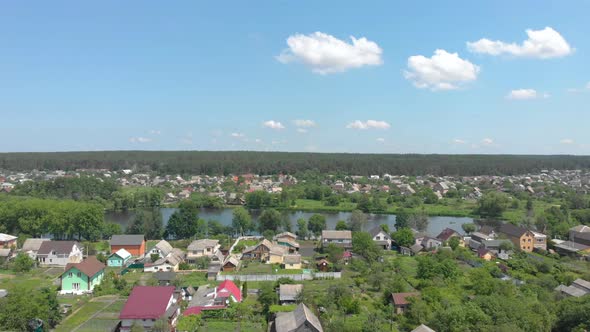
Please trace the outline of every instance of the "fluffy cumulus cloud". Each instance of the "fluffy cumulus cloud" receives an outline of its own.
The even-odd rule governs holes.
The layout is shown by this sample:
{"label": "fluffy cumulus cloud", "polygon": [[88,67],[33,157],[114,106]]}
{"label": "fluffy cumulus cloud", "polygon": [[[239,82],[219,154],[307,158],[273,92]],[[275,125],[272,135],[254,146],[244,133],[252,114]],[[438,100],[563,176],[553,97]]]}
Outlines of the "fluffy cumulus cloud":
{"label": "fluffy cumulus cloud", "polygon": [[132,137],[128,140],[132,143],[147,143],[152,141],[152,139],[151,138],[143,137]]}
{"label": "fluffy cumulus cloud", "polygon": [[432,90],[448,90],[457,89],[460,85],[477,79],[480,68],[476,65],[459,57],[458,53],[450,53],[441,49],[437,49],[432,57],[429,58],[422,55],[409,56],[407,63],[408,68],[404,73],[405,78],[413,82],[414,86],[418,88],[428,88]]}
{"label": "fluffy cumulus cloud", "polygon": [[560,140],[561,145],[562,144],[569,145],[574,144],[574,140],[572,139],[567,138]]}
{"label": "fluffy cumulus cloud", "polygon": [[354,129],[366,130],[369,129],[386,129],[390,128],[390,124],[384,121],[371,120],[363,121],[357,120],[350,123],[345,128]]}
{"label": "fluffy cumulus cloud", "polygon": [[365,66],[374,66],[383,64],[382,55],[382,50],[378,44],[363,37],[358,39],[352,36],[350,37],[351,42],[344,41],[322,32],[316,32],[308,35],[296,34],[288,37],[287,42],[288,48],[275,58],[280,62],[285,63],[300,62],[311,68],[313,72],[320,74],[327,74],[346,71],[353,68],[357,68]]}
{"label": "fluffy cumulus cloud", "polygon": [[516,100],[527,100],[541,98],[549,98],[550,96],[549,94],[545,93],[541,94],[539,93],[534,89],[517,89],[509,92],[506,97],[507,99]]}
{"label": "fluffy cumulus cloud", "polygon": [[471,52],[491,55],[495,56],[505,54],[520,57],[527,57],[544,59],[562,57],[571,54],[574,50],[563,37],[560,33],[550,27],[546,27],[541,30],[535,30],[529,29],[525,31],[528,37],[522,44],[508,43],[498,40],[494,41],[484,38],[474,42],[467,42],[467,47]]}
{"label": "fluffy cumulus cloud", "polygon": [[312,120],[295,120],[294,122],[297,127],[312,127],[316,126],[316,123]]}
{"label": "fluffy cumulus cloud", "polygon": [[268,120],[268,121],[263,122],[263,126],[267,128],[278,130],[283,129],[286,127],[280,122],[272,120]]}

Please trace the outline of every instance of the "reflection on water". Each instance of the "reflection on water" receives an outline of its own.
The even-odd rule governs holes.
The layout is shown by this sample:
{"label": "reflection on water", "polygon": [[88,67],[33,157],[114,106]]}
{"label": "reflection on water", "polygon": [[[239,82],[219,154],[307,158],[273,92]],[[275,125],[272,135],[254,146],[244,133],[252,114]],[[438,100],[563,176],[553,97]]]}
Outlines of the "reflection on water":
{"label": "reflection on water", "polygon": [[[443,229],[448,227],[457,231],[463,233],[461,225],[474,222],[472,218],[459,217],[434,216],[429,218],[429,224],[427,233],[433,236],[438,235]],[[203,208],[200,212],[199,217],[206,220],[216,220],[225,225],[231,225],[232,219],[233,209],[229,208],[219,209],[207,209]],[[363,226],[363,230],[367,231],[378,225],[387,224],[393,231],[395,223],[395,215],[375,214],[368,214],[368,222]],[[124,230],[134,217],[134,212],[130,211],[106,211],[105,216],[106,222],[113,222],[121,225]],[[348,212],[329,213],[323,212],[321,214],[325,216],[328,229],[334,229],[339,220],[347,221],[352,213]],[[301,218],[308,220],[315,213],[300,211],[283,211],[282,214],[290,219],[293,231],[297,229],[297,225],[296,221]],[[161,208],[162,219],[165,226],[176,208]],[[261,211],[251,211],[254,221],[259,217]]]}

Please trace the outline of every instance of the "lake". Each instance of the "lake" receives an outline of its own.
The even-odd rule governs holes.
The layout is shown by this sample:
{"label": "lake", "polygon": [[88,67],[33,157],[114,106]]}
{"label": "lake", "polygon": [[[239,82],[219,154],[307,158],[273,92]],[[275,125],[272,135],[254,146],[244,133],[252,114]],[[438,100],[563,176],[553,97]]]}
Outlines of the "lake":
{"label": "lake", "polygon": [[[457,231],[463,233],[461,225],[474,222],[473,218],[463,217],[433,216],[429,218],[429,224],[427,229],[427,233],[432,236],[438,235],[443,229],[448,227]],[[206,220],[217,220],[223,225],[227,226],[232,224],[232,219],[233,209],[229,208],[217,209],[208,209],[204,208],[200,210],[199,217]],[[367,214],[368,222],[363,226],[363,230],[367,231],[378,225],[387,224],[393,231],[395,223],[395,215],[383,214]],[[121,225],[124,230],[134,217],[134,212],[130,211],[107,211],[104,219],[108,222],[113,222]],[[349,221],[351,212],[345,212],[331,213],[323,212],[318,214],[326,216],[327,229],[334,229],[339,220]],[[302,211],[281,211],[281,213],[287,216],[291,222],[293,232],[297,229],[297,220],[303,218],[307,220],[315,213]],[[177,208],[160,208],[164,226],[167,224],[169,218]],[[254,220],[259,217],[260,211],[250,211]]]}

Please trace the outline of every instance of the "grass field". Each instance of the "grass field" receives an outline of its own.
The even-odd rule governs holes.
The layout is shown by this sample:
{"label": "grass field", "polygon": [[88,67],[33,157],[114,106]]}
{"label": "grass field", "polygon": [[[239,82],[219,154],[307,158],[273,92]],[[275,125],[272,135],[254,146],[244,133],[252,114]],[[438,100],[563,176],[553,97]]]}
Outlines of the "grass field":
{"label": "grass field", "polygon": [[116,296],[106,296],[92,299],[81,307],[80,309],[74,312],[63,320],[61,324],[56,327],[55,332],[63,332],[75,330],[77,331],[108,331],[115,327],[119,321],[118,317],[121,310],[125,303],[126,299],[120,298]]}
{"label": "grass field", "polygon": [[240,332],[255,332],[266,331],[266,326],[263,322],[243,321],[241,323],[230,321],[211,320],[207,320],[204,325],[204,326],[199,329],[199,331],[212,332],[217,332],[238,331],[237,327],[240,325]]}

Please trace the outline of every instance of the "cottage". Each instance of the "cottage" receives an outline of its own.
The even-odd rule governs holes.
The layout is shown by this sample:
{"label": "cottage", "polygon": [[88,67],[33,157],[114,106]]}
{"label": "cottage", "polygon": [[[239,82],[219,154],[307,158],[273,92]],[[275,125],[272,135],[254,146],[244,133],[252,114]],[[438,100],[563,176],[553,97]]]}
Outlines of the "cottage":
{"label": "cottage", "polygon": [[133,256],[139,257],[143,257],[145,253],[145,247],[146,243],[144,235],[113,235],[110,241],[111,252],[115,252],[121,249],[125,249]]}
{"label": "cottage", "polygon": [[392,240],[389,234],[382,229],[381,226],[377,226],[372,229],[369,232],[374,242],[383,249],[386,250],[390,250],[391,248]]}
{"label": "cottage", "polygon": [[301,255],[297,254],[292,254],[288,255],[284,255],[283,258],[283,265],[285,269],[300,269],[302,268],[301,259]]}
{"label": "cottage", "polygon": [[172,271],[178,271],[180,263],[184,262],[184,253],[179,249],[172,249],[174,250],[165,257],[161,258],[152,263],[144,264],[144,272]]}
{"label": "cottage", "polygon": [[293,241],[295,241],[297,240],[297,236],[294,234],[290,232],[283,232],[274,236],[273,239],[274,240],[278,242],[282,239]]}
{"label": "cottage", "polygon": [[200,257],[211,257],[215,255],[219,252],[220,247],[219,240],[203,239],[199,239],[201,240],[196,240],[192,242],[187,248],[187,261],[190,263],[195,263],[196,259]]}
{"label": "cottage", "polygon": [[428,250],[432,250],[437,249],[443,245],[442,241],[438,239],[430,237],[424,237],[421,239],[416,239],[416,243],[421,245],[424,249]]}
{"label": "cottage", "polygon": [[78,263],[82,261],[83,257],[82,249],[79,243],[75,241],[43,241],[37,253],[37,260],[41,266],[59,266],[64,267],[69,263]]}
{"label": "cottage", "polygon": [[[288,248],[289,253],[295,253],[299,251],[300,245],[299,243],[290,237],[275,237],[275,240],[278,245]],[[284,232],[287,233],[289,232]],[[280,233],[283,234],[285,233]],[[288,233],[291,234],[293,233]]]}
{"label": "cottage", "polygon": [[572,227],[569,231],[569,240],[572,242],[580,244],[587,246],[590,246],[590,226],[582,225],[577,225],[579,226]]}
{"label": "cottage", "polygon": [[319,320],[304,303],[300,303],[294,311],[290,312],[281,312],[277,313],[275,320],[272,322],[269,330],[272,332],[323,332],[323,329]]}
{"label": "cottage", "polygon": [[299,295],[303,290],[303,284],[281,284],[279,287],[279,304],[284,305],[295,304]]}
{"label": "cottage", "polygon": [[134,323],[139,325],[146,330],[151,330],[157,320],[163,318],[167,320],[170,330],[174,330],[180,310],[177,300],[174,296],[175,286],[135,286],[128,298],[119,316],[121,320],[120,331],[130,331]]}
{"label": "cottage", "polygon": [[216,280],[217,275],[218,275],[221,270],[221,265],[215,264],[210,264],[207,271],[207,279],[210,280]]}
{"label": "cottage", "polygon": [[392,300],[394,307],[394,313],[397,314],[401,314],[405,313],[408,309],[410,305],[409,298],[419,296],[419,293],[415,292],[409,292],[405,293],[392,293]]}
{"label": "cottage", "polygon": [[428,325],[421,324],[413,330],[410,332],[436,332],[436,331],[427,326]]}
{"label": "cottage", "polygon": [[489,261],[493,259],[493,255],[490,251],[490,250],[483,248],[479,248],[477,251],[478,257],[485,260],[485,261]]}
{"label": "cottage", "polygon": [[535,237],[534,233],[523,228],[514,225],[509,223],[504,223],[500,228],[499,232],[505,236],[513,243],[514,247],[526,252],[532,252],[534,248],[535,241]]}
{"label": "cottage", "polygon": [[0,249],[5,248],[16,248],[17,241],[17,237],[15,236],[3,233],[0,233]]}
{"label": "cottage", "polygon": [[341,247],[348,251],[352,250],[352,235],[351,231],[347,230],[323,230],[321,238],[322,247],[326,247],[330,244],[333,244],[339,247]]}
{"label": "cottage", "polygon": [[12,249],[8,248],[4,248],[0,249],[0,264],[1,264],[9,260],[12,254]]}
{"label": "cottage", "polygon": [[64,273],[60,276],[61,282],[61,289],[60,294],[73,294],[78,295],[92,292],[95,286],[101,283],[104,273],[105,265],[93,256],[91,256],[79,263],[70,263],[66,265]]}
{"label": "cottage", "polygon": [[108,257],[107,261],[107,265],[110,267],[121,267],[125,266],[132,256],[128,251],[122,248],[117,251],[118,252],[113,253]]}
{"label": "cottage", "polygon": [[151,249],[149,250],[148,254],[149,256],[154,255],[158,255],[158,257],[162,258],[167,256],[172,252],[173,248],[166,240],[161,240]]}
{"label": "cottage", "polygon": [[26,239],[22,246],[21,251],[28,254],[32,259],[36,260],[37,258],[37,254],[40,248],[42,243],[46,241],[50,241],[50,239],[36,238],[28,238],[30,239]]}

